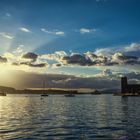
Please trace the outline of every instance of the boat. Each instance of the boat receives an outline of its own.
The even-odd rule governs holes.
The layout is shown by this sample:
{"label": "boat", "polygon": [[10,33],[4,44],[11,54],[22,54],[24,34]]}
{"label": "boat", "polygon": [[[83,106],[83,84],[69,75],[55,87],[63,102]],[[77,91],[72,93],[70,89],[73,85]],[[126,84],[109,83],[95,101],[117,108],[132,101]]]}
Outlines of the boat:
{"label": "boat", "polygon": [[2,92],[1,91],[0,96],[6,96],[6,93]]}
{"label": "boat", "polygon": [[102,93],[97,90],[93,91],[95,92],[91,92],[92,95],[100,95]]}
{"label": "boat", "polygon": [[65,97],[75,97],[75,94],[65,94]]}
{"label": "boat", "polygon": [[41,94],[41,97],[46,97],[50,95],[47,94]]}
{"label": "boat", "polygon": [[41,97],[46,97],[50,96],[46,93],[45,92],[45,81],[43,84],[43,92],[45,93],[41,94]]}

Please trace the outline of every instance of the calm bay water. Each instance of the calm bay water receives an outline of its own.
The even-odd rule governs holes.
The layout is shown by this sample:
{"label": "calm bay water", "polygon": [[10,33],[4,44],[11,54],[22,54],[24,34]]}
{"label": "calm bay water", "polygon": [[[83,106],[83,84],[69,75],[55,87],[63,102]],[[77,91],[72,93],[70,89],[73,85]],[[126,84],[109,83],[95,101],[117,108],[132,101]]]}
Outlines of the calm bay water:
{"label": "calm bay water", "polygon": [[106,95],[78,95],[75,97],[65,97],[62,95],[51,95],[48,97],[44,97],[42,100],[39,95],[9,95],[5,97],[0,97],[0,140],[55,140],[59,139],[61,140],[66,139],[71,140],[94,140],[103,139],[110,140],[108,139],[117,140],[131,140],[140,139],[140,97],[134,97],[122,98],[118,96]]}

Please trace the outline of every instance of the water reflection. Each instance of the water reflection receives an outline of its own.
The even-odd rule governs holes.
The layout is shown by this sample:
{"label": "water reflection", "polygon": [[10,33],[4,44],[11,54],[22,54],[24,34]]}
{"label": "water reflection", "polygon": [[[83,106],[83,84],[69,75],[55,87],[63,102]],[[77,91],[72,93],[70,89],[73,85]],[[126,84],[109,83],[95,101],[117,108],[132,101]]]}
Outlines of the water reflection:
{"label": "water reflection", "polygon": [[134,98],[130,98],[126,97],[128,98],[122,98],[122,109],[123,113],[122,122],[124,124],[124,128],[126,132],[126,136],[128,140],[128,138],[131,139],[139,138],[140,134],[139,124],[137,123],[139,123],[138,120],[140,121],[139,117],[137,116],[138,114],[139,116],[140,112],[138,109],[138,104],[139,106],[138,101],[139,99],[135,97]]}
{"label": "water reflection", "polygon": [[138,106],[140,105],[139,98],[127,98],[115,97],[111,95],[99,95],[101,96],[83,95],[84,96],[79,95],[74,98],[67,98],[63,96],[50,96],[41,100],[39,96],[31,95],[26,97],[24,96],[16,96],[0,97],[0,129],[1,139],[45,139],[47,136],[47,139],[99,139],[103,138],[110,139],[135,139],[140,137],[140,123],[139,125],[140,117],[140,112]]}

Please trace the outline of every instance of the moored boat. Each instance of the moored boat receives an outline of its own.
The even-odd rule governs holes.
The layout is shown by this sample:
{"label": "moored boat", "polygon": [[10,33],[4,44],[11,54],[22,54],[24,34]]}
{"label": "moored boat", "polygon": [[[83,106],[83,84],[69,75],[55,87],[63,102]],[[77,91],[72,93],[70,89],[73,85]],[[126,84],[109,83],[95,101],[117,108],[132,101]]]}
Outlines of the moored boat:
{"label": "moored boat", "polygon": [[46,97],[50,95],[47,94],[41,94],[41,97]]}
{"label": "moored boat", "polygon": [[65,97],[75,97],[75,94],[65,94]]}
{"label": "moored boat", "polygon": [[100,95],[102,93],[97,90],[96,90],[90,94],[95,95]]}
{"label": "moored boat", "polygon": [[42,92],[41,97],[48,97],[49,96],[46,92],[45,86],[46,86],[45,80],[43,83],[43,94]]}

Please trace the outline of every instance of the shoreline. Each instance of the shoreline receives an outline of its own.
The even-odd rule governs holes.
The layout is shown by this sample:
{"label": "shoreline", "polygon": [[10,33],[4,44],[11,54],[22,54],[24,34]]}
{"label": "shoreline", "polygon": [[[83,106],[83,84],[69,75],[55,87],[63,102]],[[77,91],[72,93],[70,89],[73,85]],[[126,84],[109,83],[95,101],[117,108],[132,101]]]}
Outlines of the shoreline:
{"label": "shoreline", "polygon": [[140,96],[140,93],[117,93],[112,95],[116,96],[129,97],[133,97]]}

